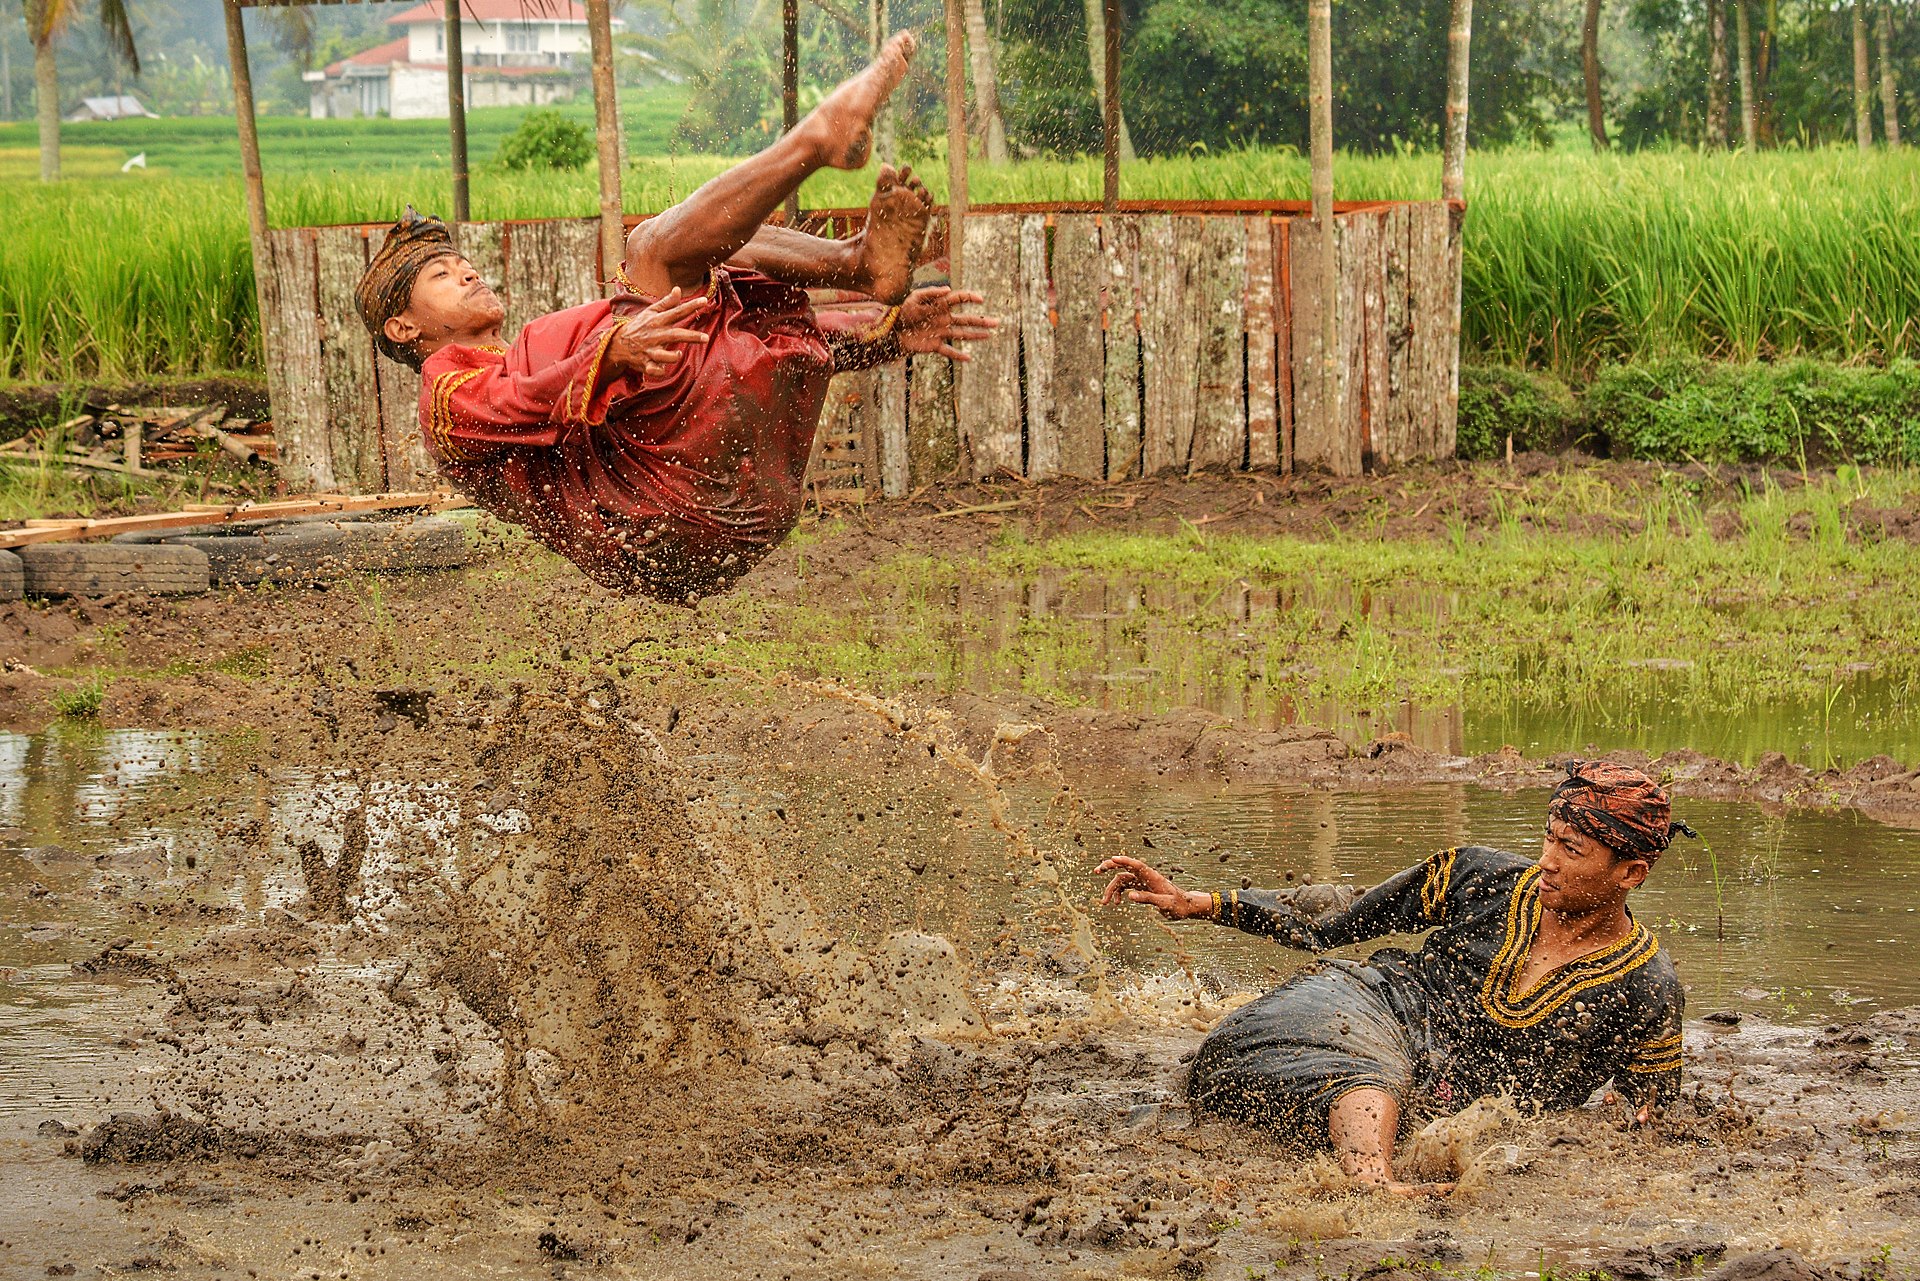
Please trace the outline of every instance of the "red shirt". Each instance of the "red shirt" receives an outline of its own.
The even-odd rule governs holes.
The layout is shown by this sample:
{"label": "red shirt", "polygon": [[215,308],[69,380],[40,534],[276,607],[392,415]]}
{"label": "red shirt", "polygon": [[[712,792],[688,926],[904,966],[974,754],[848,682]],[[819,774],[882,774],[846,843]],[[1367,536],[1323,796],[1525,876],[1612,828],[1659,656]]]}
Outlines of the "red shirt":
{"label": "red shirt", "polygon": [[532,320],[508,349],[446,346],[425,360],[420,416],[428,447],[445,475],[483,508],[518,524],[608,587],[681,601],[731,586],[791,531],[800,514],[804,473],[834,362],[804,292],[749,271],[717,268],[709,292],[716,304],[681,324],[709,334],[706,346],[690,345],[668,375],[648,380],[604,368],[605,352],[619,324],[649,303],[631,295],[586,304]]}

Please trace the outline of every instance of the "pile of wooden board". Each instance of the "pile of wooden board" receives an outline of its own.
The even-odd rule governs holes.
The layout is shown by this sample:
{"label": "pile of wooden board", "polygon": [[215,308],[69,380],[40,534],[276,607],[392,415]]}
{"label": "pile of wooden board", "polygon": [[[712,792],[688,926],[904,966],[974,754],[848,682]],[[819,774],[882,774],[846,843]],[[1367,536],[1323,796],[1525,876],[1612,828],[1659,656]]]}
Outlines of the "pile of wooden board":
{"label": "pile of wooden board", "polygon": [[50,429],[40,429],[0,446],[0,458],[145,477],[164,477],[181,464],[201,460],[224,460],[233,465],[270,467],[279,455],[270,420],[259,421],[229,416],[224,403],[188,406],[124,406],[115,404],[67,420]]}

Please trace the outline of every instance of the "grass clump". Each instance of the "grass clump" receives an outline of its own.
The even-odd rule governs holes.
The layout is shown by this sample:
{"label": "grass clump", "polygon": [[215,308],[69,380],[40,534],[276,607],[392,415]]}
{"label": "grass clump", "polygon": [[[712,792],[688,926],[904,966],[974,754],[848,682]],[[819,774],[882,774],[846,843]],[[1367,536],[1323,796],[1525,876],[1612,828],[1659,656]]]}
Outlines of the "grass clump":
{"label": "grass clump", "polygon": [[107,685],[104,678],[97,674],[72,688],[55,692],[51,698],[52,708],[58,717],[68,720],[91,720],[97,718],[103,706]]}
{"label": "grass clump", "polygon": [[1567,386],[1551,374],[1507,367],[1462,365],[1459,385],[1457,455],[1469,459],[1495,458],[1504,452],[1509,438],[1515,450],[1557,451],[1574,443],[1577,433],[1577,404]]}

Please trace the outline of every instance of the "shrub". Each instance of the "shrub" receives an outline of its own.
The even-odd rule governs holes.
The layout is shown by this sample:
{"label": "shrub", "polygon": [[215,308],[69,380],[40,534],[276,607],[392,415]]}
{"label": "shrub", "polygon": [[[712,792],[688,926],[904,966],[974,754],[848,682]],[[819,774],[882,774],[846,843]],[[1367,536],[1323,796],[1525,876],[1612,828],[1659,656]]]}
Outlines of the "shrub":
{"label": "shrub", "polygon": [[497,166],[506,170],[577,170],[595,157],[595,143],[589,131],[581,124],[551,110],[536,110],[528,113],[514,131],[501,144],[495,158]]}
{"label": "shrub", "polygon": [[1779,364],[1714,364],[1678,360],[1603,369],[1583,395],[1585,425],[1614,455],[1668,460],[1920,463],[1920,365],[1902,360],[1881,369],[1798,360]]}
{"label": "shrub", "polygon": [[1461,458],[1491,458],[1503,454],[1509,435],[1516,450],[1557,451],[1577,442],[1577,403],[1567,387],[1551,375],[1507,367],[1463,365],[1460,371],[1457,453]]}

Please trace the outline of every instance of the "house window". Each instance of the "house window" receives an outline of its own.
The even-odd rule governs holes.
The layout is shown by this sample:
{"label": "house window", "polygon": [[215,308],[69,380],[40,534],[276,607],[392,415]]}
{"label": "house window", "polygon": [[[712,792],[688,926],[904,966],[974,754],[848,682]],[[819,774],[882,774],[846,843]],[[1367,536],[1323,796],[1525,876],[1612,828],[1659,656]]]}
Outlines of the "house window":
{"label": "house window", "polygon": [[537,25],[530,23],[510,23],[505,25],[506,50],[510,53],[529,53],[537,51],[539,44]]}

